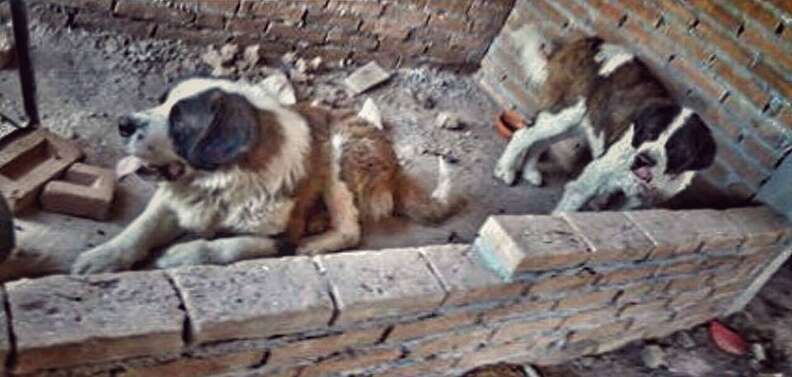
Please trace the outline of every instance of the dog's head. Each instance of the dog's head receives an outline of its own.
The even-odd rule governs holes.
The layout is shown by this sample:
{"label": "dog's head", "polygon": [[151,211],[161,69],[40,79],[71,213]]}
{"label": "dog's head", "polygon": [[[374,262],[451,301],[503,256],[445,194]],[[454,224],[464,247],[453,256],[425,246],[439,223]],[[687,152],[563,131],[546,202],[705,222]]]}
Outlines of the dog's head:
{"label": "dog's head", "polygon": [[119,119],[118,130],[128,154],[143,162],[138,173],[172,181],[196,171],[213,171],[238,162],[252,149],[257,139],[259,115],[258,110],[243,94],[227,90],[219,80],[190,79],[182,82],[166,93],[159,105],[150,109],[123,116]]}
{"label": "dog's head", "polygon": [[676,176],[685,172],[702,170],[708,167],[713,163],[716,152],[716,146],[710,130],[704,123],[699,116],[689,109],[666,103],[667,104],[651,104],[640,111],[634,122],[634,131],[632,141],[632,145],[637,151],[631,166],[633,174],[647,184],[661,174]]}

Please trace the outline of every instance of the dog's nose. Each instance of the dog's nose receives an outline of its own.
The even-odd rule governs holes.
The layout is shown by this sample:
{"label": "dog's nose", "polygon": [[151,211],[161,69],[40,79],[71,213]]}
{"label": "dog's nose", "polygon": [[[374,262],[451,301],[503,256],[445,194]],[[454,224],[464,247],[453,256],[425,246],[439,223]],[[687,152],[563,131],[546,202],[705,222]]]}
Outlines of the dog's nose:
{"label": "dog's nose", "polygon": [[122,116],[119,120],[118,127],[119,135],[125,138],[132,136],[139,127],[139,123],[132,118],[133,117],[127,116]]}

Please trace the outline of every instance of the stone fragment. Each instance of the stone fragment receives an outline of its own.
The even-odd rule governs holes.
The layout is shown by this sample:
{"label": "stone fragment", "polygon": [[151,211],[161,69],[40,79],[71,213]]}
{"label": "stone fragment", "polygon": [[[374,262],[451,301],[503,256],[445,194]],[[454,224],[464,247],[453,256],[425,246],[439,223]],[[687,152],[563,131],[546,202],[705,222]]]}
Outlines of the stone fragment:
{"label": "stone fragment", "polygon": [[41,190],[46,183],[59,175],[75,162],[83,158],[83,153],[77,146],[72,143],[44,130],[39,129],[16,137],[10,140],[4,140],[0,148],[0,192],[8,200],[11,210],[15,213],[34,204]]}
{"label": "stone fragment", "polygon": [[323,256],[317,258],[332,287],[339,311],[336,323],[341,324],[364,321],[380,318],[395,317],[431,311],[440,305],[445,295],[444,290],[420,255],[418,249],[391,250],[351,252]]}
{"label": "stone fragment", "polygon": [[265,90],[278,99],[281,104],[286,105],[293,105],[297,103],[295,91],[287,76],[282,73],[276,73],[261,81],[260,84]]}
{"label": "stone fragment", "polygon": [[357,70],[351,75],[345,79],[345,84],[351,91],[353,95],[357,95],[369,90],[374,87],[386,81],[391,78],[392,73],[386,71],[375,62],[371,62]]}
{"label": "stone fragment", "polygon": [[89,218],[97,220],[106,220],[109,215],[115,188],[114,171],[80,163],[76,163],[69,168],[62,179],[48,183],[41,194],[40,199],[43,208],[48,211]]}
{"label": "stone fragment", "polygon": [[177,294],[162,272],[134,272],[130,273],[96,275],[83,277],[67,276],[55,276],[32,280],[21,280],[7,284],[7,295],[12,316],[11,323],[18,347],[14,373],[23,374],[46,369],[71,367],[151,355],[163,355],[179,353],[183,346],[182,334],[185,317]]}
{"label": "stone fragment", "polygon": [[464,122],[458,114],[447,112],[441,112],[436,119],[436,123],[437,127],[444,129],[453,130],[458,130],[464,128]]}
{"label": "stone fragment", "polygon": [[258,338],[287,334],[324,327],[328,325],[333,312],[333,305],[326,288],[311,260],[305,257],[286,257],[288,258],[259,260],[240,263],[229,267],[206,266],[171,270],[169,273],[183,297],[190,319],[190,333],[195,342],[200,343],[223,340]]}
{"label": "stone fragment", "polygon": [[369,122],[375,127],[381,130],[385,129],[384,128],[382,117],[379,107],[376,104],[372,98],[368,98],[365,102],[358,116],[363,119],[367,120]]}
{"label": "stone fragment", "polygon": [[665,351],[659,346],[655,345],[651,345],[644,347],[641,353],[641,359],[645,366],[650,369],[657,369],[663,366],[667,366],[666,357]]}

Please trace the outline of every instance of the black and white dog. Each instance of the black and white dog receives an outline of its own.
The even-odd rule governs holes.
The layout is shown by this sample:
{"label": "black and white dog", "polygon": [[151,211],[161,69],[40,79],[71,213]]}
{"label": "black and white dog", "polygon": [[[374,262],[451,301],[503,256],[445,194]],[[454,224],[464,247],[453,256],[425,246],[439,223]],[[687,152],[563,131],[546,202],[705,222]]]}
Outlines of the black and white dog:
{"label": "black and white dog", "polygon": [[555,142],[580,135],[587,143],[593,159],[576,179],[566,185],[564,193],[554,212],[568,212],[581,210],[593,201],[609,197],[622,197],[616,209],[632,209],[652,206],[669,199],[689,186],[696,172],[711,166],[715,157],[716,145],[709,129],[691,109],[680,106],[672,99],[668,91],[637,58],[622,47],[604,42],[598,38],[584,38],[564,45],[552,54],[544,54],[541,39],[527,34],[528,45],[522,52],[523,58],[531,62],[526,67],[531,81],[542,88],[540,109],[533,126],[516,132],[498,162],[494,173],[497,178],[508,184],[515,183],[518,171],[522,169],[522,179],[534,185],[542,185],[542,176],[537,167],[540,155]]}

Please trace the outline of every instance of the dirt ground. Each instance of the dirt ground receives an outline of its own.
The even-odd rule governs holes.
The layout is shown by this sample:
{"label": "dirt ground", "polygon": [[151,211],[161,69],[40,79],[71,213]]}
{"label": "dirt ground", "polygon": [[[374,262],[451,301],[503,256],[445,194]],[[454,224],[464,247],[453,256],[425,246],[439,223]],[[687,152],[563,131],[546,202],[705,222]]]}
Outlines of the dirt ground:
{"label": "dirt ground", "polygon": [[[382,248],[471,241],[484,218],[494,213],[547,213],[558,199],[562,188],[563,177],[554,174],[544,188],[507,187],[491,179],[491,170],[505,143],[494,131],[490,123],[499,109],[469,77],[426,69],[400,69],[389,82],[357,98],[346,99],[338,92],[343,79],[351,72],[350,68],[333,67],[315,77],[311,82],[297,85],[298,99],[335,98],[358,109],[369,96],[379,105],[393,137],[398,155],[408,170],[433,187],[436,175],[436,155],[445,155],[455,161],[457,191],[474,199],[464,212],[441,227],[431,228],[395,221],[368,229],[363,248]],[[171,83],[183,77],[208,72],[200,57],[204,49],[163,41],[132,41],[123,36],[47,27],[34,22],[32,30],[33,54],[37,72],[39,105],[45,127],[76,142],[85,150],[88,163],[111,168],[121,156],[115,120],[119,115],[152,105]],[[645,344],[641,341],[615,353],[581,359],[567,365],[542,371],[545,376],[609,377],[618,374],[622,376],[755,376],[761,373],[777,372],[792,376],[792,327],[792,265],[788,264],[749,306],[747,310],[724,322],[743,332],[749,340],[763,345],[768,358],[760,363],[751,357],[736,358],[716,350],[702,327],[655,342],[665,350],[667,366],[652,370],[645,367],[640,355]],[[20,217],[17,228],[20,248],[0,269],[0,281],[17,278],[64,272],[79,253],[110,238],[141,211],[154,189],[154,185],[132,176],[119,184],[111,221],[98,222],[32,210]],[[15,71],[0,71],[0,112],[20,120],[22,106]],[[435,126],[435,117],[442,110],[460,114],[467,121],[463,130],[445,130]],[[242,73],[248,78],[259,79],[267,72],[253,68]],[[425,107],[426,98],[432,98],[434,107]]]}

